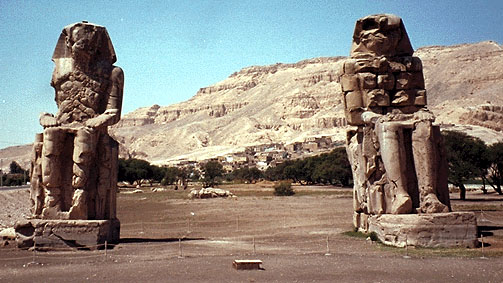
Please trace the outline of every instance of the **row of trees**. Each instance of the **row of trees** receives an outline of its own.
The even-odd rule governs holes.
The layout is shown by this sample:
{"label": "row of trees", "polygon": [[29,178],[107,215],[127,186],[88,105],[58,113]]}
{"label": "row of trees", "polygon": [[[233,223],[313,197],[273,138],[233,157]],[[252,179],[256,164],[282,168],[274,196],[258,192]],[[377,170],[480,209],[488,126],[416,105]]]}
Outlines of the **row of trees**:
{"label": "row of trees", "polygon": [[[213,186],[222,180],[253,183],[261,179],[273,181],[290,180],[302,184],[327,184],[349,186],[353,180],[349,162],[344,147],[339,147],[328,153],[297,160],[289,160],[263,171],[253,167],[240,168],[226,174],[222,165],[217,161],[209,161],[201,167],[202,174],[193,168],[163,167],[155,166],[144,160],[136,159],[119,159],[119,181],[140,184],[145,180],[151,182],[158,182],[164,185],[170,185],[182,180],[202,181],[205,186]],[[486,184],[493,188],[498,194],[503,194],[502,188],[503,184],[503,143],[499,142],[488,146],[481,140],[461,132],[445,131],[443,135],[449,169],[448,182],[460,188],[460,199],[466,199],[466,189],[465,184],[480,179],[485,189]],[[1,174],[1,183],[6,186],[21,185],[28,180],[29,172],[13,161],[10,165],[10,174]]]}
{"label": "row of trees", "polygon": [[269,168],[264,172],[255,167],[245,167],[236,169],[226,174],[221,163],[214,160],[206,162],[201,168],[202,174],[192,168],[163,167],[155,166],[144,160],[136,159],[119,159],[119,173],[118,177],[119,181],[126,181],[132,184],[135,183],[140,184],[144,180],[148,180],[151,182],[159,182],[164,185],[170,185],[181,179],[184,180],[190,179],[194,181],[202,181],[204,186],[214,186],[222,180],[253,183],[259,180],[264,179],[272,181],[289,180],[302,184],[327,184],[349,186],[352,180],[351,169],[346,155],[345,148],[335,148],[332,152],[302,159],[285,161],[285,162]]}
{"label": "row of trees", "polygon": [[320,155],[302,159],[292,160],[279,164],[275,167],[269,167],[264,173],[264,178],[272,181],[285,180],[292,180],[295,182],[302,184],[325,184],[349,186],[352,181],[352,174],[351,169],[346,152],[344,147],[338,147],[329,153],[325,153]]}
{"label": "row of trees", "polygon": [[9,166],[9,173],[5,174],[0,170],[1,173],[0,178],[0,185],[5,186],[17,186],[25,184],[29,178],[30,175],[28,170],[24,170],[17,162],[13,161],[12,161]]}
{"label": "row of trees", "polygon": [[462,132],[444,131],[443,135],[449,169],[448,182],[460,188],[460,198],[464,200],[466,197],[466,191],[465,184],[476,179],[481,179],[484,185],[489,184],[499,195],[503,194],[501,187],[503,184],[503,143],[499,142],[488,146],[483,141],[478,138],[472,137]]}
{"label": "row of trees", "polygon": [[190,178],[195,180],[199,180],[199,173],[192,168],[165,167],[161,167],[151,164],[145,160],[130,158],[132,159],[119,159],[119,164],[118,181],[127,182],[131,184],[135,183],[139,185],[146,180],[152,185],[153,182],[157,182],[163,185],[171,185],[175,183],[179,180],[186,180]]}

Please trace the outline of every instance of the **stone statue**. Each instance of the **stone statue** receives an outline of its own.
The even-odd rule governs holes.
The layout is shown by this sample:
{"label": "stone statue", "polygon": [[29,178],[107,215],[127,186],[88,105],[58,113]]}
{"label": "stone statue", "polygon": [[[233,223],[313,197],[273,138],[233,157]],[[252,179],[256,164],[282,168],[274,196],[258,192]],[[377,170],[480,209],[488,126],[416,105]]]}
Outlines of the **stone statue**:
{"label": "stone statue", "polygon": [[120,118],[123,92],[124,77],[122,69],[112,65],[116,60],[115,52],[105,27],[85,22],[68,25],[63,29],[56,46],[52,59],[55,65],[51,83],[55,90],[55,100],[58,106],[58,114],[41,113],[40,122],[44,129],[43,134],[38,134],[34,145],[32,161],[32,212],[34,218],[49,219],[69,219],[98,220],[115,219],[117,182],[118,143],[107,134],[107,127],[118,122]]}
{"label": "stone statue", "polygon": [[398,16],[387,14],[366,16],[356,22],[350,59],[344,62],[341,72],[341,86],[344,94],[345,112],[347,123],[355,127],[347,132],[347,150],[354,177],[354,195],[355,227],[365,227],[364,218],[370,215],[450,212],[450,204],[447,185],[447,174],[439,127],[434,125],[434,116],[426,107],[426,94],[421,60],[413,56],[413,50],[402,21]]}

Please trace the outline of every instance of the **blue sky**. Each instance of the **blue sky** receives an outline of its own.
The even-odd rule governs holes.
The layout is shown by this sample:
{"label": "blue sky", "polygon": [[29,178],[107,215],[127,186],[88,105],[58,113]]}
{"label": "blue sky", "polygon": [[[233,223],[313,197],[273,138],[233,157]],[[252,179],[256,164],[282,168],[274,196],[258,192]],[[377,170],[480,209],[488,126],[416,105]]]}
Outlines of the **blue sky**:
{"label": "blue sky", "polygon": [[294,62],[313,57],[348,55],[355,21],[360,17],[377,13],[393,13],[402,17],[414,48],[431,45],[448,45],[492,40],[503,44],[501,24],[503,12],[503,1],[411,1],[360,1],[356,0],[322,1],[277,1],[273,0],[183,1],[41,1],[0,0],[0,148],[33,142],[34,134],[42,130],[38,123],[39,112],[56,112],[53,89],[49,85],[53,66],[51,56],[62,28],[69,24],[84,20],[107,27],[118,57],[117,65],[123,68],[125,75],[123,114],[151,104],[167,105],[187,100],[201,88],[224,79],[234,72],[246,66]]}

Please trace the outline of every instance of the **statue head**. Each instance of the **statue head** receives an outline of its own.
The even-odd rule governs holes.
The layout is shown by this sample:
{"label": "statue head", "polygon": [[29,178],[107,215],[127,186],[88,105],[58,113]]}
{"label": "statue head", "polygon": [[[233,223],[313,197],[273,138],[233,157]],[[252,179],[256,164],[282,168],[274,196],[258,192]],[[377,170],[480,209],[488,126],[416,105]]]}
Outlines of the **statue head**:
{"label": "statue head", "polygon": [[61,33],[52,58],[57,65],[59,60],[73,59],[77,65],[82,62],[87,63],[102,63],[113,64],[116,60],[116,55],[111,40],[105,27],[89,23],[84,21],[64,27]]}
{"label": "statue head", "polygon": [[401,18],[395,15],[387,14],[378,14],[376,15],[372,15],[359,19],[356,24],[353,36],[353,42],[351,52],[351,57],[356,58],[383,56],[391,57],[396,56],[410,56],[414,53]]}

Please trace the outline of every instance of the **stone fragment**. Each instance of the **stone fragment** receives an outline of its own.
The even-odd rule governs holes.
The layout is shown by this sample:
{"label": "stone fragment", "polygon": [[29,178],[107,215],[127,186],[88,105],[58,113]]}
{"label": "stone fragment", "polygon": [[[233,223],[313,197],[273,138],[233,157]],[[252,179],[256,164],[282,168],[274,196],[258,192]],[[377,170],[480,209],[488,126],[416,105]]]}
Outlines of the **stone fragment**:
{"label": "stone fragment", "polygon": [[410,90],[401,90],[397,92],[396,92],[391,103],[392,105],[397,106],[402,106],[413,105],[415,100],[415,92]]}
{"label": "stone fragment", "polygon": [[406,72],[407,70],[406,66],[403,64],[399,62],[394,61],[390,61],[390,69],[392,73],[399,73]]}
{"label": "stone fragment", "polygon": [[364,72],[376,72],[378,69],[378,65],[376,65],[376,61],[372,60],[364,59],[360,59],[356,60],[348,59],[344,64],[344,73],[347,74],[354,74]]}
{"label": "stone fragment", "polygon": [[427,104],[426,91],[424,90],[418,90],[416,93],[414,103],[414,105],[421,106],[425,106]]}
{"label": "stone fragment", "polygon": [[396,75],[396,89],[398,90],[419,89],[424,89],[424,78],[422,72],[402,72]]}
{"label": "stone fragment", "polygon": [[377,87],[381,89],[387,90],[389,91],[394,89],[395,85],[395,77],[392,75],[394,74],[382,74],[384,75],[379,75],[377,78]]}
{"label": "stone fragment", "polygon": [[261,267],[262,261],[260,260],[234,260],[233,263],[233,267],[237,270],[259,270]]}
{"label": "stone fragment", "polygon": [[354,91],[356,92],[347,92],[345,95],[345,105],[346,109],[351,110],[357,109],[363,107],[363,101],[360,92]]}
{"label": "stone fragment", "polygon": [[195,189],[191,190],[188,195],[191,199],[199,198],[200,199],[210,198],[225,197],[223,198],[230,197],[235,197],[235,195],[229,191],[221,189],[208,187],[209,188],[203,188],[199,190]]}
{"label": "stone fragment", "polygon": [[340,81],[341,87],[344,92],[354,91],[359,89],[359,79],[358,75],[348,75],[346,74],[342,76]]}
{"label": "stone fragment", "polygon": [[364,72],[359,74],[360,89],[374,89],[376,86],[376,75],[372,73]]}
{"label": "stone fragment", "polygon": [[378,106],[390,106],[390,100],[388,92],[382,89],[373,89],[366,94],[365,106],[367,107]]}

